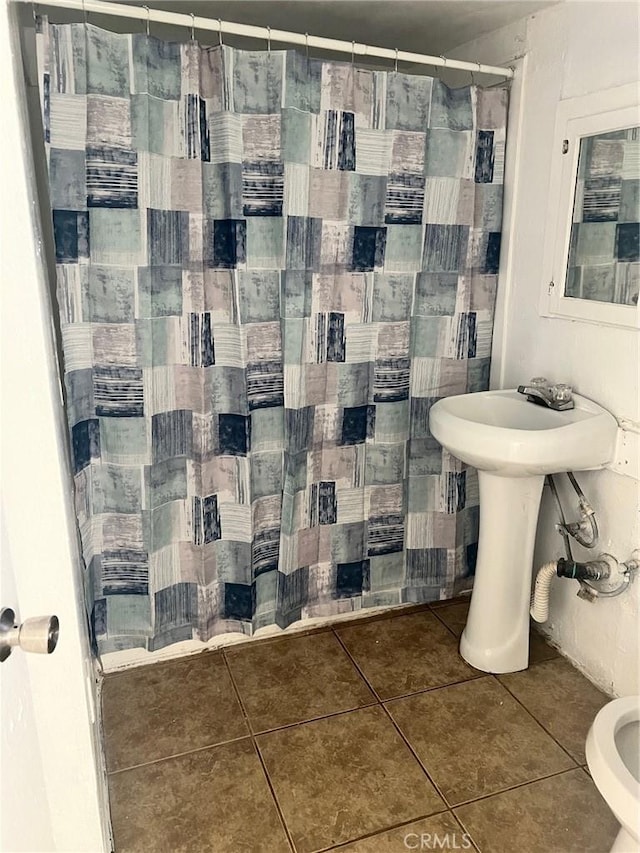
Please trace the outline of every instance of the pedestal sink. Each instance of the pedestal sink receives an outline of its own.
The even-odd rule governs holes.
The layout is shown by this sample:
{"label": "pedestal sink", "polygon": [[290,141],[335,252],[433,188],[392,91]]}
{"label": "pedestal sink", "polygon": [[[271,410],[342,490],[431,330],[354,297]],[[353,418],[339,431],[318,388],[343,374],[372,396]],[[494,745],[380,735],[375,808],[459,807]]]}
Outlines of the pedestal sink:
{"label": "pedestal sink", "polygon": [[601,468],[613,460],[617,430],[616,420],[605,409],[578,394],[573,396],[575,409],[558,411],[535,404],[514,390],[471,393],[441,399],[431,408],[429,420],[431,433],[448,452],[479,470],[480,526],[477,566],[467,623],[461,638],[460,653],[465,660],[481,671],[500,673],[522,670],[528,666],[529,614],[534,542],[540,502],[545,474]]}

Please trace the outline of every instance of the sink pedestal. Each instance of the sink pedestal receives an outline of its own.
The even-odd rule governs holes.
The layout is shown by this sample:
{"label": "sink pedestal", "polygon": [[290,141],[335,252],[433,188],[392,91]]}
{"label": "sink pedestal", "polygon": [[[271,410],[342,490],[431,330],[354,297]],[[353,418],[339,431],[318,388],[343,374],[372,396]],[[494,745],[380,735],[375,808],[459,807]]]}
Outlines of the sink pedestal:
{"label": "sink pedestal", "polygon": [[529,637],[529,613],[535,537],[544,476],[506,477],[480,470],[478,474],[480,499],[480,525],[478,555],[474,584],[467,623],[461,638],[460,653],[465,660],[479,670],[494,673],[505,673],[526,669],[528,665]]}

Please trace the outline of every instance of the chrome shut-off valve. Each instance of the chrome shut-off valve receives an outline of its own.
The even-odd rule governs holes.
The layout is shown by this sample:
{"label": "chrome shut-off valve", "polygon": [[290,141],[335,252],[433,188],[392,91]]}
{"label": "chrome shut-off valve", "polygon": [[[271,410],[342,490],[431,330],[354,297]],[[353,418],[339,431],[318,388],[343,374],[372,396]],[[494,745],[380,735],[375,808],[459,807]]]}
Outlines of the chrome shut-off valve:
{"label": "chrome shut-off valve", "polygon": [[8,658],[14,647],[18,647],[27,652],[43,654],[51,654],[57,646],[59,634],[59,621],[57,616],[53,615],[32,618],[26,620],[19,625],[15,621],[15,612],[10,608],[1,608],[0,613],[0,663]]}

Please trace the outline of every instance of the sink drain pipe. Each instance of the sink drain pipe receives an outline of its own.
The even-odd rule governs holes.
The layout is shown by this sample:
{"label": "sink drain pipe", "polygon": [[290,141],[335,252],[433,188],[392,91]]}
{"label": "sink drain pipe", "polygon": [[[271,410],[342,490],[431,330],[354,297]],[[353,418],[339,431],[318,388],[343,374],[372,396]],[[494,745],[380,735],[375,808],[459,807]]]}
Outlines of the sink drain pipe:
{"label": "sink drain pipe", "polygon": [[607,580],[618,564],[616,559],[604,553],[600,559],[582,563],[562,558],[556,561],[547,563],[540,568],[537,574],[531,602],[530,614],[536,622],[542,623],[548,621],[550,588],[553,577],[558,576],[577,580],[581,582]]}

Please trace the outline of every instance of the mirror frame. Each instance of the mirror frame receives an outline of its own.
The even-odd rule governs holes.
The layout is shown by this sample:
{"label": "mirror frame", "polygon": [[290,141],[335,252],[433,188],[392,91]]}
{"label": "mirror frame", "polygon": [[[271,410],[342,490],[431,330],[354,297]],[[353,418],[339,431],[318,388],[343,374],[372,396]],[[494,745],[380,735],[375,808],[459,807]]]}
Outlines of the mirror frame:
{"label": "mirror frame", "polygon": [[559,102],[556,114],[544,244],[542,293],[538,310],[542,316],[566,318],[585,322],[640,329],[640,299],[637,307],[564,296],[564,292],[569,256],[569,249],[577,176],[580,141],[584,137],[640,125],[640,88],[636,83],[622,86]]}

